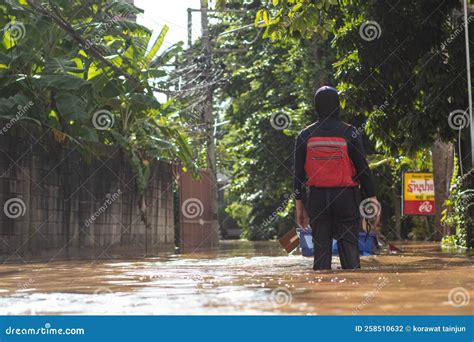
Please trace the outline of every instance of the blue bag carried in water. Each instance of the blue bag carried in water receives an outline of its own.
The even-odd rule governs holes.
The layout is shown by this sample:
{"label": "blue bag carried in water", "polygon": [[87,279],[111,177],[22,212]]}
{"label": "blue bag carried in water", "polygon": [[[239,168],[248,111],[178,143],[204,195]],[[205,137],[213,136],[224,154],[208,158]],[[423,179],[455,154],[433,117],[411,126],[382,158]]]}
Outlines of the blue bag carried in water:
{"label": "blue bag carried in water", "polygon": [[298,236],[299,236],[301,252],[303,256],[305,256],[309,257],[314,255],[314,244],[312,238],[312,233],[311,229],[305,230],[298,228],[297,231]]}
{"label": "blue bag carried in water", "polygon": [[[360,231],[358,240],[359,250],[360,254],[364,256],[372,255],[374,254],[374,250],[377,246],[376,234],[373,231],[368,234]],[[301,251],[302,255],[307,257],[314,256],[314,245],[312,237],[312,233],[311,229],[305,230],[297,227],[297,233],[299,238],[300,246]],[[333,255],[338,255],[337,241],[333,239],[332,249]]]}
{"label": "blue bag carried in water", "polygon": [[[364,232],[359,232],[358,245],[360,254],[364,256],[373,255],[374,253],[374,249],[375,249],[377,245],[376,238],[376,233],[372,232],[371,231],[368,235]],[[338,255],[338,251],[337,242],[336,240],[333,240],[332,249],[333,255]]]}

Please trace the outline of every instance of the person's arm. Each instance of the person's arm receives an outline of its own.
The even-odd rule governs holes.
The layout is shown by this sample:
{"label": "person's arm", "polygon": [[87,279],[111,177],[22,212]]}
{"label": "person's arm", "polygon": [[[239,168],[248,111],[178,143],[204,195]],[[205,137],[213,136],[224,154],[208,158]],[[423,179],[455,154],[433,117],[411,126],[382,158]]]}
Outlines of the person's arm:
{"label": "person's arm", "polygon": [[309,226],[309,216],[304,205],[303,199],[305,195],[305,187],[304,183],[306,180],[305,164],[306,158],[306,145],[300,134],[298,135],[295,141],[294,156],[294,184],[295,206],[296,222],[298,226],[305,229]]}
{"label": "person's arm", "polygon": [[361,186],[363,192],[366,198],[374,197],[376,196],[374,183],[372,177],[372,173],[367,162],[364,149],[361,135],[352,127],[351,135],[349,141],[349,156],[352,161],[356,171],[356,174],[354,178]]}
{"label": "person's arm", "polygon": [[374,218],[374,223],[376,227],[380,222],[381,206],[376,196],[375,188],[370,168],[367,162],[364,149],[361,135],[352,126],[349,148],[349,155],[356,170],[356,175],[354,178],[361,186],[365,199],[365,204],[370,206],[377,211]]}

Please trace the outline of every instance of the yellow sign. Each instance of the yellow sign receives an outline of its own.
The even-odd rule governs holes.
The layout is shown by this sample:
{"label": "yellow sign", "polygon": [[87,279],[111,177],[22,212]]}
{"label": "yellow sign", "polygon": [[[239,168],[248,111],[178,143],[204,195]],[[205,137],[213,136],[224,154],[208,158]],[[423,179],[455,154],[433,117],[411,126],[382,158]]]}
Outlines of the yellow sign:
{"label": "yellow sign", "polygon": [[435,211],[435,196],[433,175],[432,173],[412,172],[407,172],[403,174],[403,215],[433,215]]}

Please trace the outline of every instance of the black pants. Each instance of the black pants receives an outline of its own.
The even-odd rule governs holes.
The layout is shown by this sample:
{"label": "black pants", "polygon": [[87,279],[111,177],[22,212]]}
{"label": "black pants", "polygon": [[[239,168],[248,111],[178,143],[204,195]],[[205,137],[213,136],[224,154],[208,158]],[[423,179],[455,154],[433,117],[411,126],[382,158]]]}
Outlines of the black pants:
{"label": "black pants", "polygon": [[337,240],[339,254],[342,268],[345,269],[355,269],[360,268],[360,263],[358,243],[358,236],[360,228],[360,221],[359,206],[361,199],[360,190],[357,188],[317,188],[311,187],[307,207],[311,222],[315,252],[313,270],[327,270],[331,269],[332,250],[332,242],[333,238]]}

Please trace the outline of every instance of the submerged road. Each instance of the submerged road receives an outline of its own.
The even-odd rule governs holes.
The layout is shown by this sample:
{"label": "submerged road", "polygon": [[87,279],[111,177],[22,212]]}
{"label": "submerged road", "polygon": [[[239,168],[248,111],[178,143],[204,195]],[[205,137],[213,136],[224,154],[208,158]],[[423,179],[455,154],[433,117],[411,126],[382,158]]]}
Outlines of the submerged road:
{"label": "submerged road", "polygon": [[275,242],[256,242],[235,241],[222,243],[219,250],[205,253],[173,254],[137,260],[98,260],[60,261],[48,263],[6,264],[0,266],[0,314],[43,314],[138,315],[239,314],[329,314],[362,315],[461,314],[468,315],[473,313],[473,255],[442,253],[437,245],[428,243],[401,245],[405,253],[394,255],[381,255],[362,258],[363,270],[349,272],[337,269],[338,258],[334,257],[335,270],[328,272],[315,272],[311,270],[312,259],[296,255],[287,256]]}

